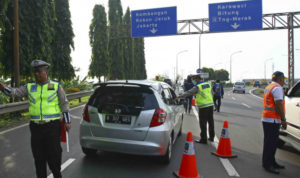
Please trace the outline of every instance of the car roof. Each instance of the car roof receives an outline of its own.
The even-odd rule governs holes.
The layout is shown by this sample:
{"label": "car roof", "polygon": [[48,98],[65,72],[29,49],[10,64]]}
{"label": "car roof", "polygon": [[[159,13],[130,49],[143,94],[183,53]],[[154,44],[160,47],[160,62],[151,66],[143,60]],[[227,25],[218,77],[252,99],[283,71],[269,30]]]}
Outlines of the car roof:
{"label": "car roof", "polygon": [[135,85],[135,84],[139,86],[147,86],[152,88],[158,91],[161,91],[163,87],[164,88],[170,88],[170,86],[164,82],[159,81],[147,80],[109,80],[108,82],[102,83],[94,84],[94,86],[108,85],[112,84],[121,85]]}

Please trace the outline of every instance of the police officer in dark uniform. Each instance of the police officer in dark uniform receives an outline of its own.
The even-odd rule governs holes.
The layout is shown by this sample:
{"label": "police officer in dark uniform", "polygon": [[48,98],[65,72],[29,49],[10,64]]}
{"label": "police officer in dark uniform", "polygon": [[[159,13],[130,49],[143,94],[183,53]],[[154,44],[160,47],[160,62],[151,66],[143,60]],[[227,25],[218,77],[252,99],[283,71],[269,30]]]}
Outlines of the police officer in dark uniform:
{"label": "police officer in dark uniform", "polygon": [[55,178],[62,178],[61,169],[62,149],[60,143],[61,121],[61,112],[66,123],[65,128],[68,132],[71,127],[71,123],[67,98],[63,89],[59,82],[56,82],[48,79],[48,71],[50,64],[41,60],[34,60],[31,64],[36,81],[28,83],[25,85],[18,88],[9,88],[0,83],[0,89],[5,95],[15,97],[28,97],[29,106],[29,111],[31,118],[30,124],[31,138],[31,147],[35,163],[37,178],[47,178],[47,163]]}

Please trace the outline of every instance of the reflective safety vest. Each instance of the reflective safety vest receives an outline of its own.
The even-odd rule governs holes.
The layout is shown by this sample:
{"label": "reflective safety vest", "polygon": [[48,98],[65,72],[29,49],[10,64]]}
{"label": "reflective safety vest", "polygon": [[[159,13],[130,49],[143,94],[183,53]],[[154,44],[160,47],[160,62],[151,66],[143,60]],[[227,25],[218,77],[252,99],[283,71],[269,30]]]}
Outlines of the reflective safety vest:
{"label": "reflective safety vest", "polygon": [[209,83],[205,82],[203,83],[202,83],[198,85],[197,84],[198,89],[198,93],[196,95],[196,105],[200,108],[204,108],[209,107],[214,105],[213,100],[213,98],[211,92],[211,87]]}
{"label": "reflective safety vest", "polygon": [[28,83],[27,85],[28,97],[28,101],[30,105],[29,110],[30,116],[31,114],[31,119],[32,121],[45,120],[52,120],[61,119],[60,115],[61,111],[57,94],[58,93],[59,83],[54,81],[50,81],[44,85],[40,85],[36,83]]}
{"label": "reflective safety vest", "polygon": [[[277,112],[275,108],[275,102],[274,97],[271,92],[275,87],[279,87],[279,85],[272,83],[266,87],[264,91],[263,109],[262,116],[264,118],[270,118],[277,119],[281,119],[280,115]],[[284,113],[285,111],[285,101],[283,97],[283,101]]]}

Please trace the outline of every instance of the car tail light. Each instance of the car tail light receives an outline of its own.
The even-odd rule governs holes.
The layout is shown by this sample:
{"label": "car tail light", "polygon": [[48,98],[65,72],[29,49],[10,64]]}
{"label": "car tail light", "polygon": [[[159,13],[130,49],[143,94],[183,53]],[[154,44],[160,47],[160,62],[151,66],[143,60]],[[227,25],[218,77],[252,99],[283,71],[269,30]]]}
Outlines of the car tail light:
{"label": "car tail light", "polygon": [[150,127],[153,127],[161,125],[165,122],[167,115],[167,114],[164,110],[160,109],[156,109],[151,122]]}
{"label": "car tail light", "polygon": [[88,111],[88,105],[85,105],[84,111],[83,114],[83,120],[88,121],[86,122],[90,122]]}

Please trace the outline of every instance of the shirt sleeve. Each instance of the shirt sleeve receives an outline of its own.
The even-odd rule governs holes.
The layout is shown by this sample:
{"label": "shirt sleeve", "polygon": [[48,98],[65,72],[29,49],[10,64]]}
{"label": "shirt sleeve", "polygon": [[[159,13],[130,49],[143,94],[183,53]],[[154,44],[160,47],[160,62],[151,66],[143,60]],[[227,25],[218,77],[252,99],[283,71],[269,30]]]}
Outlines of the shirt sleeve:
{"label": "shirt sleeve", "polygon": [[27,88],[26,86],[22,86],[18,88],[14,88],[6,87],[5,88],[3,92],[4,94],[8,96],[20,98],[25,97],[27,97],[28,93]]}
{"label": "shirt sleeve", "polygon": [[185,98],[189,96],[192,96],[193,94],[198,92],[198,88],[199,87],[195,86],[189,90],[185,92],[181,95],[178,96],[178,98]]}
{"label": "shirt sleeve", "polygon": [[283,100],[284,95],[283,94],[283,88],[281,87],[276,87],[271,91],[273,92],[271,92],[273,96],[275,101],[279,100]]}
{"label": "shirt sleeve", "polygon": [[64,91],[64,90],[60,84],[58,90],[58,95],[60,108],[62,111],[63,112],[69,112],[69,102]]}

